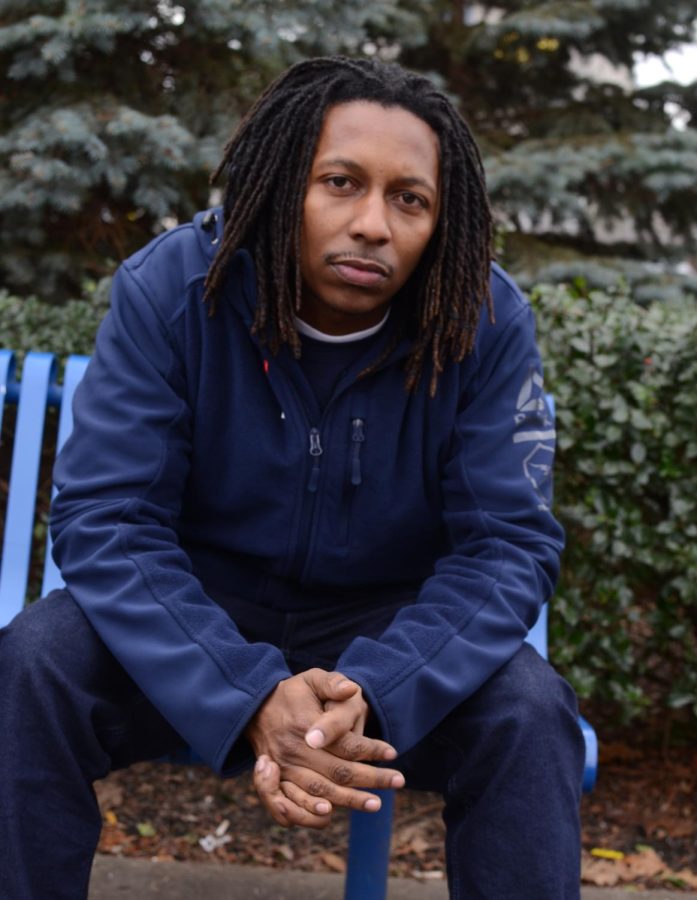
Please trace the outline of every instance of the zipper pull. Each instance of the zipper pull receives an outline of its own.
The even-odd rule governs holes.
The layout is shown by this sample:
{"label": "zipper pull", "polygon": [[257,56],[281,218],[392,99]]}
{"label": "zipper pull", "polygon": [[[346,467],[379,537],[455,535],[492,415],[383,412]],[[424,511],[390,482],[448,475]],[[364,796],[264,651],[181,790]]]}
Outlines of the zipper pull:
{"label": "zipper pull", "polygon": [[309,453],[314,459],[314,463],[310,474],[310,478],[308,484],[308,491],[315,493],[318,487],[320,468],[320,458],[323,452],[320,440],[319,432],[317,428],[312,428],[309,435],[310,441]]}
{"label": "zipper pull", "polygon": [[352,420],[352,441],[353,443],[351,484],[357,486],[361,484],[362,480],[360,462],[360,452],[362,443],[365,441],[364,420],[360,418],[356,418]]}

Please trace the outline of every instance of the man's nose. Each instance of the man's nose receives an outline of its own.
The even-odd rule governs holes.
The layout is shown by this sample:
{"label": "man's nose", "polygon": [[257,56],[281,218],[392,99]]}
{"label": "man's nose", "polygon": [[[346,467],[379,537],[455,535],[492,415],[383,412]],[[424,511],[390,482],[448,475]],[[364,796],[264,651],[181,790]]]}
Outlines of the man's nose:
{"label": "man's nose", "polygon": [[371,243],[386,244],[391,238],[391,232],[389,222],[387,205],[384,197],[376,192],[369,192],[356,200],[354,212],[349,228],[351,237],[358,240],[364,240]]}

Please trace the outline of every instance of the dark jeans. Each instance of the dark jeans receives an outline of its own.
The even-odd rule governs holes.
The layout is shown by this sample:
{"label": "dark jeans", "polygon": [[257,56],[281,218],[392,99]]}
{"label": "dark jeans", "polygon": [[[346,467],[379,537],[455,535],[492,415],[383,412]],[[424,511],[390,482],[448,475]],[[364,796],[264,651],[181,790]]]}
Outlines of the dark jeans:
{"label": "dark jeans", "polygon": [[[184,742],[142,694],[104,646],[68,593],[62,590],[31,606],[0,633],[0,895],[7,900],[78,900],[86,897],[91,864],[102,823],[91,783],[114,769],[180,749]],[[578,809],[584,754],[573,691],[528,645],[418,745],[398,760],[410,787],[440,791],[445,801],[447,863],[451,897],[466,900],[578,900],[580,843]],[[288,636],[286,651],[292,658],[293,642]]]}

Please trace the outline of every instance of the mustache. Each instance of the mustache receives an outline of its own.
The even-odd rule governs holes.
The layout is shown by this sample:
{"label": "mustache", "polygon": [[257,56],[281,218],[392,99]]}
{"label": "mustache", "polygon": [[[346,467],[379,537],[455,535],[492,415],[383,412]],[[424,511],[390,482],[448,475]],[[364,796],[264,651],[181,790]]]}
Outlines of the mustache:
{"label": "mustache", "polygon": [[353,262],[365,264],[372,264],[376,266],[386,275],[391,276],[394,272],[394,267],[387,262],[378,255],[370,253],[359,253],[353,252],[334,252],[325,254],[323,258],[324,262],[329,265],[334,264],[349,263]]}

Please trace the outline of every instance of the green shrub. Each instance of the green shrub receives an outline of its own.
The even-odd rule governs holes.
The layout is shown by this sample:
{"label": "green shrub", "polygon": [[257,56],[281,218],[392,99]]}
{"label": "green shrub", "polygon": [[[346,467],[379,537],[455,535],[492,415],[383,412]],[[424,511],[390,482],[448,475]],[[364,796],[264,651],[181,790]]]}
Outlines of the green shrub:
{"label": "green shrub", "polygon": [[567,548],[551,621],[552,656],[584,697],[592,696],[607,702],[625,718],[668,710],[667,720],[684,719],[694,725],[697,704],[697,307],[693,304],[640,306],[621,288],[604,292],[539,285],[533,293],[548,388],[556,398],[559,444],[556,473],[556,509],[567,530]]}
{"label": "green shrub", "polygon": [[19,363],[28,350],[52,351],[61,359],[70,354],[91,354],[97,328],[108,308],[108,279],[101,283],[87,286],[85,299],[72,300],[60,305],[48,303],[34,297],[19,298],[0,288],[0,347],[16,350]]}

